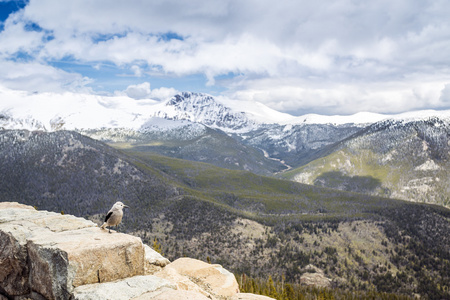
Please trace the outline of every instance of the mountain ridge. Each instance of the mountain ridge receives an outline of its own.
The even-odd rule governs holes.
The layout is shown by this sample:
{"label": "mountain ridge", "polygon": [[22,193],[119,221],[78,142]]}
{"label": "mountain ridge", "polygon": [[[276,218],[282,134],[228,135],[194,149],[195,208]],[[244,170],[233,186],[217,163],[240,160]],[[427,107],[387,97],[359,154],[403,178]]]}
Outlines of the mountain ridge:
{"label": "mountain ridge", "polygon": [[[286,125],[313,124],[331,124],[335,125],[354,124],[361,126],[374,123],[386,119],[408,119],[435,116],[450,118],[450,110],[440,111],[426,110],[390,115],[366,112],[361,112],[347,116],[339,115],[331,116],[312,114],[308,114],[301,116],[294,116],[276,111],[258,102],[243,102],[201,93],[183,92],[163,101],[158,101],[149,99],[137,100],[122,96],[101,96],[85,94],[66,93],[62,94],[42,93],[28,93],[0,87],[0,128],[9,129],[31,129],[51,131],[61,129],[72,130],[77,129],[122,128],[139,129],[150,117],[164,117],[177,120],[187,120],[205,124],[223,130],[239,131],[253,129],[255,125],[270,124]],[[29,120],[29,128],[24,128],[24,120]],[[231,123],[232,119],[240,120],[235,124]]]}
{"label": "mountain ridge", "polygon": [[367,190],[364,192],[373,195],[380,195],[413,201],[433,203],[450,207],[447,184],[450,179],[448,171],[450,147],[450,121],[436,117],[422,120],[387,120],[376,123],[358,132],[346,139],[334,145],[322,154],[320,158],[298,168],[287,172],[284,177],[295,181],[346,190],[361,191],[362,185],[372,186],[372,191]]}

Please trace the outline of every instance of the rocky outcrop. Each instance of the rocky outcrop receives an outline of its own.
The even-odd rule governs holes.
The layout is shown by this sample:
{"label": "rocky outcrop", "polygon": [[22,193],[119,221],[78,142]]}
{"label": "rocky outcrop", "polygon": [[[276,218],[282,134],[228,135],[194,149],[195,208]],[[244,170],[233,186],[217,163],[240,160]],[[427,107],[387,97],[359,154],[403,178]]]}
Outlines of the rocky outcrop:
{"label": "rocky outcrop", "polygon": [[171,262],[160,254],[147,245],[144,244],[145,257],[144,262],[145,273],[148,274],[153,274],[159,271],[168,264]]}
{"label": "rocky outcrop", "polygon": [[[84,219],[44,211],[40,212],[29,206],[22,206],[17,203],[10,204],[4,203],[0,206],[0,255],[0,290],[10,296],[24,295],[32,292],[36,292],[48,298],[66,297],[71,289],[62,283],[72,278],[74,269],[69,267],[67,253],[62,250],[58,249],[58,242],[54,237],[81,230],[95,229],[95,224]],[[47,244],[46,239],[51,240]]]}
{"label": "rocky outcrop", "polygon": [[326,277],[324,273],[321,269],[314,266],[310,264],[304,268],[304,272],[300,278],[300,283],[304,285],[310,286],[325,287],[330,287],[331,285],[332,280],[331,279]]}
{"label": "rocky outcrop", "polygon": [[190,258],[181,258],[171,263],[165,258],[148,246],[143,244],[140,238],[125,234],[114,232],[110,234],[105,230],[100,229],[95,223],[82,218],[45,211],[37,211],[35,208],[17,203],[1,202],[0,207],[0,299],[90,299],[94,300],[109,299],[219,299],[246,300],[268,299],[260,296],[249,294],[240,294],[238,285],[234,275],[219,265],[213,265]]}
{"label": "rocky outcrop", "polygon": [[154,274],[163,278],[168,278],[177,284],[178,289],[195,291],[203,294],[211,298],[218,297],[230,297],[236,295],[239,291],[239,287],[234,275],[219,265],[214,265],[188,258],[181,258],[166,266],[161,272]]}

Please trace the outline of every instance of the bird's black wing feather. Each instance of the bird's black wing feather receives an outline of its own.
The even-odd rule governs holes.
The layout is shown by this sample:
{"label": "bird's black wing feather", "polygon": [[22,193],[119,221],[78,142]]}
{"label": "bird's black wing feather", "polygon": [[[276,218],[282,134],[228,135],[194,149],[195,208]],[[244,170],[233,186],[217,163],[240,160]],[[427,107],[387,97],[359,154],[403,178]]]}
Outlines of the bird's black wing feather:
{"label": "bird's black wing feather", "polygon": [[105,221],[106,223],[107,221],[111,216],[113,212],[109,212],[106,216]]}

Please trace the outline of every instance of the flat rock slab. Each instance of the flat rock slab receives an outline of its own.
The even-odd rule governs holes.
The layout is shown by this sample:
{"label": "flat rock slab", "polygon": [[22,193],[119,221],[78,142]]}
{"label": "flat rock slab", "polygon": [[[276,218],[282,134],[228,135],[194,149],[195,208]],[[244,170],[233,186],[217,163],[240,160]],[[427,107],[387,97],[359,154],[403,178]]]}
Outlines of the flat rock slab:
{"label": "flat rock slab", "polygon": [[[44,211],[39,211],[32,209],[12,207],[13,208],[4,207],[5,205],[2,206],[5,208],[0,208],[0,224],[13,222],[16,224],[23,224],[24,226],[33,227],[33,224],[38,227],[45,228],[55,232],[67,231],[90,227],[97,227],[97,225],[91,221],[71,215],[62,215],[59,213]],[[30,222],[28,225],[22,221]]]}
{"label": "flat rock slab", "polygon": [[[239,288],[234,275],[219,265],[212,265],[195,259],[181,258],[172,263],[151,248],[143,244],[140,238],[129,235],[100,229],[93,222],[69,215],[36,210],[32,207],[14,203],[0,202],[0,290],[2,294],[0,299],[88,299],[92,300],[109,299],[125,299],[144,300],[148,299],[171,300],[183,299],[192,300],[219,299],[242,300],[261,300],[270,298],[248,294],[239,294]],[[148,275],[150,271],[156,275]]]}
{"label": "flat rock slab", "polygon": [[37,210],[32,206],[31,206],[23,204],[16,202],[0,202],[0,210],[4,209],[13,208],[28,209],[33,210]]}
{"label": "flat rock slab", "polygon": [[[162,278],[150,275],[145,276],[137,276],[112,282],[85,285],[75,288],[74,293],[74,299],[79,300],[103,300],[107,299],[111,300],[136,299],[152,299],[163,292],[176,289],[175,285],[169,281]],[[148,298],[139,298],[141,297],[150,297]]]}

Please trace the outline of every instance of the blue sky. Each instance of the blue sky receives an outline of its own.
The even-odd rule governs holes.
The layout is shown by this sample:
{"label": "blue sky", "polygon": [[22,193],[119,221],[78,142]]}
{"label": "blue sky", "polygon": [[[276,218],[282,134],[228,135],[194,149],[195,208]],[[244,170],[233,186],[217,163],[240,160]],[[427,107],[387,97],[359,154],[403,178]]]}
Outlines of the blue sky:
{"label": "blue sky", "polygon": [[0,21],[3,22],[8,18],[9,14],[18,10],[22,8],[26,5],[26,1],[0,1]]}
{"label": "blue sky", "polygon": [[395,113],[423,109],[449,109],[450,103],[450,3],[443,0],[380,0],[376,1],[346,0],[321,1],[217,0],[166,1],[88,0],[68,1],[46,0],[14,1],[0,0],[0,84],[6,88],[36,92],[61,93],[65,91],[106,95],[127,95],[138,100],[144,98],[162,100],[180,91],[203,92],[236,100],[259,101],[274,109],[296,115],[308,113],[331,114],[351,114],[361,111],[384,113]]}

